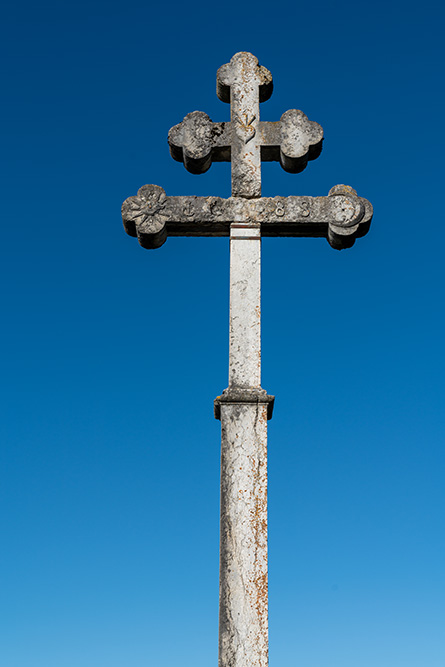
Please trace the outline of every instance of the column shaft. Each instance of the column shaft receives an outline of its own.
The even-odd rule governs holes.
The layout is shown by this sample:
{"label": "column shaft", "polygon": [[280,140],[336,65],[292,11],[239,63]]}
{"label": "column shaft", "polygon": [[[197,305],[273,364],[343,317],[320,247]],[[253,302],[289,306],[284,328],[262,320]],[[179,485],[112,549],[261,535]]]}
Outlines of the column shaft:
{"label": "column shaft", "polygon": [[259,225],[250,225],[235,222],[231,225],[230,240],[230,319],[229,342],[229,386],[259,388],[261,384],[261,233]]}
{"label": "column shaft", "polygon": [[219,638],[219,667],[268,667],[268,580],[267,557],[267,405],[247,404],[221,404],[222,447],[221,468],[220,586]]}
{"label": "column shaft", "polygon": [[261,389],[260,290],[261,237],[259,225],[234,222],[231,227],[230,254],[230,313],[229,386],[220,399],[220,414],[222,433],[221,472],[220,580],[219,667],[268,667],[267,480],[267,440],[268,396]]}

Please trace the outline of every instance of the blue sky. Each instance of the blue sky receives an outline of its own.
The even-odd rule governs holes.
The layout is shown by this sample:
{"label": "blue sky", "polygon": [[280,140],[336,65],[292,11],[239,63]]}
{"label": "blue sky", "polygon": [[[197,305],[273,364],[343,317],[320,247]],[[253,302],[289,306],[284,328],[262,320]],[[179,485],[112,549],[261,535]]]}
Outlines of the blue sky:
{"label": "blue sky", "polygon": [[1,665],[5,667],[155,667],[202,667],[217,663],[219,474],[219,423],[213,417],[213,398],[227,386],[228,318],[228,239],[171,239],[158,251],[145,251],[122,231],[120,203],[147,182],[161,185],[168,194],[230,195],[230,166],[216,163],[205,175],[193,176],[170,158],[166,138],[169,128],[197,108],[216,121],[229,119],[229,108],[215,96],[215,71],[240,49],[253,52],[274,75],[274,95],[261,107],[262,120],[277,120],[288,108],[299,108],[325,128],[324,153],[301,174],[292,176],[273,163],[263,165],[263,195],[324,195],[336,183],[348,183],[375,205],[372,230],[350,250],[336,253],[323,239],[265,239],[263,243],[263,387],[277,396],[274,417],[269,427],[270,664],[312,667],[444,667],[445,659],[444,328],[443,117],[443,6],[430,2],[319,3],[154,5],[134,1],[113,5],[95,0],[88,3],[26,3],[4,7],[0,46],[5,65],[2,112],[3,199],[1,335],[2,403],[0,466]]}

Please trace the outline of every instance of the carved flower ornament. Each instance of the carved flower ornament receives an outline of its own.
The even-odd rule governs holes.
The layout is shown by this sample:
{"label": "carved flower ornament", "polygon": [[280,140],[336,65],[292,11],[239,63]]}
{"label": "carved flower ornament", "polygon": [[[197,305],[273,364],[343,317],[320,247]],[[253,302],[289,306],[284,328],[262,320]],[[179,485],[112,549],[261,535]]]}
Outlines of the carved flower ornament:
{"label": "carved flower ornament", "polygon": [[330,189],[328,196],[337,200],[334,209],[334,220],[329,223],[327,240],[334,249],[341,249],[351,247],[354,243],[356,238],[363,236],[368,232],[373,214],[373,208],[370,202],[357,196],[357,192],[350,186],[339,184]]}
{"label": "carved flower ornament", "polygon": [[145,185],[138,190],[137,195],[127,198],[122,205],[122,216],[126,232],[132,236],[137,236],[141,245],[146,248],[157,248],[165,242],[167,236],[166,223],[169,218],[168,212],[166,211],[167,199],[165,192],[161,187],[154,185]]}

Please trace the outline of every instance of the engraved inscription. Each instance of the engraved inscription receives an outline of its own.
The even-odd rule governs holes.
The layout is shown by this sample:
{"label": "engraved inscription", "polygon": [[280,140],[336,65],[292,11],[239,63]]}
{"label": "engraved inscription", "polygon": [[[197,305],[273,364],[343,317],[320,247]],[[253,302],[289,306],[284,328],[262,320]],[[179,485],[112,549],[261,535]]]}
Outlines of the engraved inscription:
{"label": "engraved inscription", "polygon": [[280,217],[284,216],[285,212],[285,210],[284,206],[282,202],[278,202],[275,209],[275,214]]}
{"label": "engraved inscription", "polygon": [[217,201],[213,201],[210,205],[210,211],[212,215],[217,216],[221,216],[223,212],[221,205],[221,203]]}
{"label": "engraved inscription", "polygon": [[193,207],[191,202],[189,201],[184,205],[183,210],[184,215],[188,217],[188,218],[192,218],[194,215]]}
{"label": "engraved inscription", "polygon": [[306,218],[310,216],[310,206],[308,201],[306,200],[301,203],[301,208],[300,213],[302,217]]}
{"label": "engraved inscription", "polygon": [[259,222],[261,222],[265,219],[267,211],[267,206],[260,200],[259,200],[255,202],[254,213],[254,219]]}

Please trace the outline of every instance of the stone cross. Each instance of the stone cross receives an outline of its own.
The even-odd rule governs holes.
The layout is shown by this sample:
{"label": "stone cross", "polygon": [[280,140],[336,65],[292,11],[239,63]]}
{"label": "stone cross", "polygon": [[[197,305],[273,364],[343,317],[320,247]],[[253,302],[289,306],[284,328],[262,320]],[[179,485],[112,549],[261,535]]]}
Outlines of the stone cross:
{"label": "stone cross", "polygon": [[230,236],[229,386],[214,402],[215,417],[220,419],[222,432],[221,473],[219,667],[268,667],[267,476],[267,420],[271,418],[274,400],[261,386],[260,291],[261,236],[298,236],[325,237],[334,249],[348,248],[369,230],[373,207],[349,186],[337,185],[325,196],[261,197],[261,161],[278,161],[286,171],[297,173],[321,153],[323,129],[299,110],[287,110],[278,122],[260,122],[259,104],[270,97],[273,87],[271,75],[251,53],[240,52],[217,71],[217,96],[231,107],[231,122],[214,123],[204,112],[195,111],[170,130],[168,140],[172,157],[181,162],[191,173],[203,173],[216,161],[230,161],[232,170],[232,196],[226,199],[218,197],[168,196],[158,185],[146,185],[123,203],[122,214],[126,233],[136,237],[144,248],[158,248],[171,236]]}

